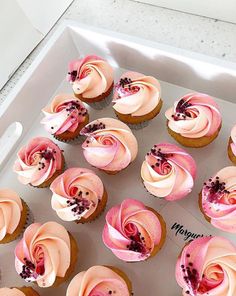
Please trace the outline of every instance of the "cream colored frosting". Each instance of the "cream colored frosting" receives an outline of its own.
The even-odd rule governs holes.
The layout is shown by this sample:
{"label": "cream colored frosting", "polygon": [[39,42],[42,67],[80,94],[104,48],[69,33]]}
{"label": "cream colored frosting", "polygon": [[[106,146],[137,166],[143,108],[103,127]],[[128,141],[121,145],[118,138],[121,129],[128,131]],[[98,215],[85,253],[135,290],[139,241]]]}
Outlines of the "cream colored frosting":
{"label": "cream colored frosting", "polygon": [[231,133],[231,137],[232,141],[231,145],[231,149],[234,155],[236,156],[236,125],[232,128]]}
{"label": "cream colored frosting", "polygon": [[87,218],[93,214],[97,207],[103,195],[104,191],[103,183],[97,175],[92,171],[88,169],[82,168],[70,168],[54,180],[50,187],[50,188],[53,193],[51,202],[52,208],[56,211],[58,216],[63,220],[67,221],[71,221],[80,220],[82,216],[83,218]]}
{"label": "cream colored frosting", "polygon": [[112,85],[114,79],[113,76],[113,70],[109,63],[101,58],[93,55],[89,55],[82,59],[76,61],[72,61],[69,65],[68,80],[72,83],[72,87],[75,94],[81,94],[85,98],[93,98],[98,96],[106,92]]}
{"label": "cream colored frosting", "polygon": [[168,127],[175,132],[180,134],[184,137],[191,138],[199,138],[205,136],[211,136],[220,128],[222,120],[218,105],[211,97],[205,94],[197,93],[192,93],[186,95],[179,100],[174,103],[174,107],[172,107],[166,111],[165,115],[168,120]]}
{"label": "cream colored frosting", "polygon": [[84,155],[87,161],[92,165],[100,169],[111,171],[119,171],[127,167],[137,156],[138,148],[137,140],[128,126],[120,121],[112,118],[102,118],[94,121],[90,123],[82,129],[81,134],[87,136],[86,140],[82,146]]}
{"label": "cream colored frosting", "polygon": [[16,288],[9,288],[3,287],[5,288],[0,288],[0,296],[25,296],[25,294],[23,292]]}
{"label": "cream colored frosting", "polygon": [[16,229],[19,224],[21,217],[21,213],[23,209],[21,200],[17,193],[10,189],[0,189],[0,241],[4,239],[4,237],[8,234],[12,234]]}
{"label": "cream colored frosting", "polygon": [[122,114],[130,114],[133,116],[142,116],[147,114],[154,110],[157,106],[160,101],[161,89],[160,85],[157,79],[153,77],[142,74],[135,72],[126,72],[121,76],[120,81],[116,84],[113,101],[114,104],[113,107],[116,111]]}
{"label": "cream colored frosting", "polygon": [[49,222],[42,224],[36,223],[32,224],[25,230],[23,238],[17,245],[15,249],[15,267],[17,272],[25,281],[30,282],[36,281],[40,287],[48,287],[52,286],[56,279],[56,277],[64,277],[70,265],[71,258],[70,241],[69,234],[63,226],[55,222]]}
{"label": "cream colored frosting", "polygon": [[[104,266],[94,266],[85,271],[81,272],[74,277],[70,283],[66,292],[66,296],[103,296],[107,295],[124,296],[129,296],[130,294],[126,283],[123,278],[119,276],[116,272],[109,268]],[[112,291],[112,293],[109,292]]]}

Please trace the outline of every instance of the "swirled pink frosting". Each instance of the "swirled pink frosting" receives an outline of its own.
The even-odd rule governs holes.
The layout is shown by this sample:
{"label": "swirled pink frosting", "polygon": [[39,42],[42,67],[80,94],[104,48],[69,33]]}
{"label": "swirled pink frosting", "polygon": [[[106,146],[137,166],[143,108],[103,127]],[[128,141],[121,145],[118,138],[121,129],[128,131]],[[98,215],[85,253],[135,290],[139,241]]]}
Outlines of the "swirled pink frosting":
{"label": "swirled pink frosting", "polygon": [[36,137],[31,140],[27,145],[22,147],[17,154],[17,159],[14,165],[14,171],[18,174],[18,178],[21,183],[26,184],[30,184],[34,186],[38,186],[46,181],[52,177],[56,171],[61,169],[63,165],[62,157],[62,153],[60,149],[54,142],[47,138],[43,137]]}
{"label": "swirled pink frosting", "polygon": [[[85,271],[81,272],[74,277],[70,283],[66,292],[66,296],[103,296],[110,295],[121,296],[129,296],[130,294],[126,283],[123,278],[119,276],[116,272],[109,268],[104,266],[94,266]],[[112,291],[112,293],[109,292]]]}
{"label": "swirled pink frosting", "polygon": [[182,253],[177,262],[176,269],[176,279],[178,283],[183,290],[183,295],[188,296],[231,296],[236,295],[236,247],[231,242],[224,238],[220,237],[209,237],[205,238],[198,238],[190,243],[183,249]]}
{"label": "swirled pink frosting", "polygon": [[23,209],[21,200],[17,193],[10,189],[0,189],[0,241],[4,239],[4,237],[8,234],[12,234],[16,229],[19,224],[21,217],[21,213]]}
{"label": "swirled pink frosting", "polygon": [[231,148],[232,151],[235,156],[236,156],[236,125],[232,128],[231,133],[231,135],[232,143],[230,144]]}
{"label": "swirled pink frosting", "polygon": [[144,185],[149,192],[157,197],[164,198],[171,201],[183,198],[190,193],[194,184],[194,180],[196,176],[196,164],[193,158],[183,149],[175,145],[168,143],[161,143],[154,146],[147,154],[141,168],[141,176],[143,180]]}
{"label": "swirled pink frosting", "polygon": [[89,55],[84,58],[70,62],[68,75],[67,77],[68,81],[72,83],[72,87],[75,94],[82,94],[84,98],[93,98],[98,96],[106,92],[111,86],[114,78],[113,69],[108,62],[101,58],[97,56],[93,55]]}
{"label": "swirled pink frosting", "polygon": [[43,111],[45,117],[41,121],[47,131],[51,134],[59,135],[67,131],[71,132],[75,132],[79,125],[84,122],[87,114],[87,111],[83,103],[72,95],[67,94],[56,95],[50,105],[46,106],[42,111]]}
{"label": "swirled pink frosting", "polygon": [[16,288],[9,288],[3,287],[5,288],[0,288],[0,296],[25,296],[25,294],[23,292]]}
{"label": "swirled pink frosting", "polygon": [[166,111],[165,115],[168,120],[168,127],[175,132],[180,134],[184,137],[191,138],[199,138],[205,136],[211,136],[218,130],[221,125],[222,120],[218,105],[211,97],[205,94],[197,93],[192,93],[184,96],[179,100],[174,103],[174,107],[171,108]]}
{"label": "swirled pink frosting", "polygon": [[82,216],[83,218],[87,218],[93,214],[97,207],[103,195],[104,191],[103,183],[99,177],[92,171],[88,169],[82,168],[70,168],[63,173],[54,180],[50,188],[53,193],[51,202],[52,208],[56,211],[58,216],[63,220],[67,221],[71,221],[80,220]]}
{"label": "swirled pink frosting", "polygon": [[211,224],[220,229],[229,232],[236,233],[236,166],[230,166],[222,169],[214,176],[204,183],[202,191],[202,208],[204,212],[211,220]]}
{"label": "swirled pink frosting", "polygon": [[36,282],[41,287],[48,287],[52,286],[56,279],[56,277],[64,277],[70,265],[71,252],[70,249],[70,238],[68,233],[63,226],[55,222],[49,222],[42,224],[36,223],[32,224],[25,230],[23,238],[17,245],[15,249],[15,267],[18,274],[27,282]]}
{"label": "swirled pink frosting", "polygon": [[121,204],[110,209],[106,216],[106,221],[103,232],[103,243],[120,259],[129,262],[146,260],[151,254],[156,246],[160,243],[162,235],[162,227],[158,217],[141,202],[134,199],[126,199]]}
{"label": "swirled pink frosting", "polygon": [[81,134],[87,136],[86,140],[82,146],[84,155],[87,161],[92,165],[100,169],[110,171],[119,171],[127,167],[137,156],[138,148],[137,140],[128,126],[120,121],[112,118],[102,118],[94,121],[90,123],[82,129]]}
{"label": "swirled pink frosting", "polygon": [[142,74],[135,72],[125,72],[121,77],[118,83],[116,84],[115,89],[113,101],[114,104],[113,107],[116,111],[122,114],[130,114],[133,116],[142,116],[147,114],[154,110],[157,106],[160,100],[160,96],[161,88],[158,80],[153,77]]}

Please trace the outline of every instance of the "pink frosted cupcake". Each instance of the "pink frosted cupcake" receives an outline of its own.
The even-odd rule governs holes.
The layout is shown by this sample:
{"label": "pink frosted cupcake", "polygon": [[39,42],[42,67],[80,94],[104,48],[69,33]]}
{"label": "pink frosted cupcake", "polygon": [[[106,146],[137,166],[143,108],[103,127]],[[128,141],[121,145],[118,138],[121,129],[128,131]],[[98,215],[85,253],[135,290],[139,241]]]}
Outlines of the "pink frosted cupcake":
{"label": "pink frosted cupcake", "polygon": [[42,111],[43,111],[45,117],[41,121],[47,131],[51,134],[58,140],[65,142],[72,140],[79,136],[81,130],[89,121],[89,116],[87,110],[84,105],[80,100],[69,94],[63,94],[55,96],[50,105],[46,106]]}
{"label": "pink frosted cupcake", "polygon": [[151,208],[147,207],[140,201],[133,199],[126,199],[121,204],[110,209],[106,216],[106,223],[103,232],[103,243],[113,252],[115,256],[124,261],[129,262],[136,262],[145,260],[156,255],[161,248],[165,241],[166,235],[166,230],[165,223],[161,215]]}
{"label": "pink frosted cupcake", "polygon": [[23,287],[11,288],[3,287],[5,288],[0,288],[0,296],[39,296],[39,295],[33,288],[29,287]]}
{"label": "pink frosted cupcake", "polygon": [[141,176],[143,180],[143,183],[147,190],[153,195],[160,198],[164,198],[167,200],[172,201],[184,198],[187,195],[191,192],[194,184],[194,180],[196,176],[196,164],[193,158],[184,150],[175,145],[168,143],[161,143],[154,146],[147,154],[141,168]]}
{"label": "pink frosted cupcake", "polygon": [[81,223],[90,222],[98,217],[105,208],[107,201],[107,194],[102,182],[100,178],[92,171],[88,169],[82,168],[71,168],[68,169],[54,180],[50,187],[53,194],[51,202],[52,207],[60,218],[65,221],[74,221],[77,223]]}
{"label": "pink frosted cupcake", "polygon": [[200,208],[208,222],[209,222],[215,227],[227,232],[236,233],[236,167],[230,166],[222,169],[206,182],[205,182],[200,195],[199,202]]}
{"label": "pink frosted cupcake", "polygon": [[32,224],[25,230],[23,238],[17,245],[15,249],[15,267],[17,272],[20,276],[23,279],[27,282],[34,282],[40,287],[44,288],[53,286],[57,286],[67,280],[73,271],[77,260],[77,255],[78,251],[77,244],[73,237],[67,231],[63,226],[55,222],[48,222],[43,224],[37,223]]}
{"label": "pink frosted cupcake", "polygon": [[99,266],[93,266],[86,271],[82,271],[75,276],[70,283],[67,289],[66,296],[86,296],[99,295],[103,296],[107,295],[124,296],[129,296],[133,295],[132,292],[132,286],[130,281],[125,273],[115,267]]}
{"label": "pink frosted cupcake", "polygon": [[179,285],[183,290],[182,295],[187,296],[231,296],[236,295],[236,247],[228,240],[222,237],[207,237],[203,238],[199,238],[191,242],[185,246],[177,262],[176,269],[176,279]]}
{"label": "pink frosted cupcake", "polygon": [[64,164],[64,157],[60,149],[54,142],[47,138],[43,137],[36,137],[30,141],[27,145],[22,147],[17,154],[17,159],[14,165],[14,171],[18,174],[18,178],[21,183],[25,184],[29,184],[35,187],[41,188],[49,186],[55,178],[63,172]]}
{"label": "pink frosted cupcake", "polygon": [[108,104],[104,99],[109,96],[113,88],[114,77],[114,73],[113,69],[108,62],[101,58],[97,56],[93,55],[89,55],[84,58],[77,60],[71,61],[69,65],[69,70],[67,78],[72,85],[73,90],[76,97],[77,97],[82,101],[90,104],[93,103],[98,103],[92,106],[102,107]]}
{"label": "pink frosted cupcake", "polygon": [[116,85],[113,100],[113,107],[118,118],[122,121],[128,124],[135,125],[141,124],[154,118],[160,111],[162,106],[161,93],[161,88],[158,80],[153,77],[142,74],[135,72],[125,72],[121,77],[119,81]]}
{"label": "pink frosted cupcake", "polygon": [[231,133],[228,144],[228,155],[230,160],[236,165],[236,125],[232,128]]}
{"label": "pink frosted cupcake", "polygon": [[137,140],[128,126],[120,121],[112,118],[101,118],[89,123],[86,127],[82,129],[81,134],[87,136],[87,138],[82,146],[84,155],[86,159],[91,165],[100,169],[110,174],[115,174],[120,171],[126,168],[137,156],[138,148]]}
{"label": "pink frosted cupcake", "polygon": [[199,148],[207,145],[213,141],[217,137],[220,130],[221,129],[222,119],[217,103],[209,96],[205,94],[197,93],[192,93],[186,95],[174,103],[173,107],[167,110],[165,114],[167,119],[168,132],[173,138],[181,144],[185,146]]}

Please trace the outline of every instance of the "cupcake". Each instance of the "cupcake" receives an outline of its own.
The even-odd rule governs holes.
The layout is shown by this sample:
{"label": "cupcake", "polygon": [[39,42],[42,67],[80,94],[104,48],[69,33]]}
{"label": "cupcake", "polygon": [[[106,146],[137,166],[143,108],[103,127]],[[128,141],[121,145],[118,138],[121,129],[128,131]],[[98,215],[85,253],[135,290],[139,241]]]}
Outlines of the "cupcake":
{"label": "cupcake", "polygon": [[80,99],[80,100],[89,104],[94,103],[99,103],[92,106],[98,106],[102,107],[108,104],[108,101],[104,101],[105,98],[109,96],[113,88],[114,76],[113,69],[106,60],[94,55],[89,55],[84,58],[77,60],[71,61],[69,65],[69,70],[67,78],[70,83],[72,84],[72,88],[76,97]]}
{"label": "cupcake", "polygon": [[175,145],[168,143],[161,143],[154,146],[147,154],[141,168],[141,176],[145,187],[150,193],[156,197],[163,198],[169,201],[172,201],[184,198],[186,196],[191,192],[193,187],[196,174],[196,164],[194,160],[186,151],[179,147]]}
{"label": "cupcake", "polygon": [[236,165],[236,125],[232,128],[231,133],[231,135],[229,139],[228,148],[228,155],[230,160]]}
{"label": "cupcake", "polygon": [[63,172],[64,166],[64,157],[60,149],[54,142],[47,138],[43,137],[36,137],[31,140],[27,145],[22,147],[17,154],[17,159],[14,165],[14,170],[18,175],[18,180],[23,184],[29,184],[35,187],[41,188],[50,186],[50,185],[55,178]]}
{"label": "cupcake", "polygon": [[186,95],[179,100],[174,103],[174,107],[172,107],[166,111],[165,115],[167,119],[167,125],[169,134],[178,142],[184,146],[197,148],[205,146],[212,142],[218,135],[221,128],[222,120],[218,105],[211,97],[205,94],[197,93],[192,93]]}
{"label": "cupcake", "polygon": [[39,295],[34,289],[30,287],[13,288],[9,288],[3,287],[5,288],[0,288],[0,296],[39,296]]}
{"label": "cupcake", "polygon": [[99,266],[93,266],[86,271],[82,271],[75,276],[70,283],[67,289],[66,296],[84,296],[101,295],[129,296],[133,295],[132,292],[132,286],[130,281],[125,273],[115,267]]}
{"label": "cupcake", "polygon": [[176,267],[176,281],[183,290],[182,295],[189,296],[232,296],[236,295],[236,247],[228,240],[222,237],[205,237],[194,240],[184,247],[180,256],[178,259]]}
{"label": "cupcake", "polygon": [[227,232],[236,233],[236,167],[230,166],[222,169],[214,175],[214,176],[204,183],[204,185],[199,196],[199,205],[201,210],[208,222],[209,222],[215,227]]}
{"label": "cupcake", "polygon": [[43,224],[37,223],[32,224],[25,230],[23,238],[17,245],[15,249],[15,267],[17,272],[20,276],[23,279],[27,282],[35,282],[38,286],[43,288],[57,286],[67,280],[74,270],[77,259],[78,248],[75,240],[69,232],[61,225],[55,222],[48,222]]}
{"label": "cupcake", "polygon": [[51,202],[52,207],[60,218],[65,221],[74,221],[77,223],[81,223],[90,222],[98,217],[104,209],[106,205],[107,201],[107,194],[102,182],[100,178],[92,171],[88,169],[82,168],[72,168],[68,169],[54,180],[50,187],[53,194]]}
{"label": "cupcake", "polygon": [[94,121],[90,123],[85,127],[81,130],[81,135],[85,135],[87,138],[82,145],[84,156],[88,163],[97,168],[104,171],[109,174],[115,174],[124,169],[136,158],[138,150],[137,140],[128,126],[120,121],[112,118],[102,118]]}
{"label": "cupcake", "polygon": [[0,189],[0,222],[1,220],[0,229],[0,244],[4,244],[13,241],[18,238],[18,237],[22,232],[25,226],[28,219],[29,210],[27,204],[21,199],[17,193],[10,189]]}
{"label": "cupcake", "polygon": [[115,86],[113,101],[114,104],[113,107],[118,118],[122,121],[133,126],[139,124],[142,128],[142,123],[148,121],[152,119],[159,114],[162,106],[161,93],[161,89],[158,80],[151,76],[146,76],[142,74],[135,72],[125,72],[121,77],[119,81]]}
{"label": "cupcake", "polygon": [[45,117],[41,121],[47,131],[55,137],[59,141],[67,142],[74,139],[79,136],[81,130],[89,121],[89,116],[87,110],[84,105],[80,100],[69,94],[63,94],[55,96],[50,105],[46,106],[42,111],[43,111]]}
{"label": "cupcake", "polygon": [[121,204],[110,209],[106,216],[106,221],[103,233],[103,243],[113,252],[115,256],[124,261],[129,262],[137,262],[146,260],[151,257],[155,256],[164,244],[166,236],[166,227],[162,216],[153,209],[145,206],[142,202],[134,199],[126,199]]}

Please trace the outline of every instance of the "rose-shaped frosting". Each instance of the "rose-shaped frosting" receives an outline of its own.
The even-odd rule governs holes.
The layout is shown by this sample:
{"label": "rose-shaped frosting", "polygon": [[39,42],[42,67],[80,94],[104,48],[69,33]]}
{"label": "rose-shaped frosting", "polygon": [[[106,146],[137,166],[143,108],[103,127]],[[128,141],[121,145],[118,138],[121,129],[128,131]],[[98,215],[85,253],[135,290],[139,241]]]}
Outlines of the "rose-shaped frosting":
{"label": "rose-shaped frosting", "polygon": [[201,201],[202,205],[203,212],[211,219],[211,224],[225,231],[236,233],[236,166],[230,166],[222,169],[214,176],[205,182],[201,193],[202,197]]}
{"label": "rose-shaped frosting", "polygon": [[116,84],[115,89],[113,101],[114,105],[113,108],[118,112],[122,114],[130,114],[133,116],[142,116],[147,114],[154,110],[157,106],[160,100],[160,85],[157,79],[153,77],[144,75],[136,72],[127,72],[122,75],[119,82]]}
{"label": "rose-shaped frosting", "polygon": [[231,133],[231,137],[232,143],[230,145],[232,151],[235,156],[236,156],[236,125],[232,128]]}
{"label": "rose-shaped frosting", "polygon": [[209,237],[205,238],[198,238],[190,243],[183,249],[182,253],[177,262],[176,269],[176,279],[178,283],[183,289],[183,295],[198,296],[231,296],[236,295],[236,247],[231,242],[224,238],[220,237]]}
{"label": "rose-shaped frosting", "polygon": [[87,111],[83,103],[72,95],[66,94],[62,94],[56,96],[53,100],[50,105],[47,106],[42,110],[45,116],[41,121],[47,131],[51,134],[58,135],[68,131],[73,133],[77,129],[79,125],[85,121],[87,115]]}
{"label": "rose-shaped frosting", "polygon": [[43,137],[36,137],[30,141],[27,145],[21,148],[17,155],[17,159],[14,165],[14,171],[18,174],[18,178],[21,183],[26,184],[30,184],[34,186],[38,186],[44,182],[52,177],[56,171],[61,169],[63,165],[62,153],[58,146],[54,142],[47,138]]}
{"label": "rose-shaped frosting", "polygon": [[97,175],[92,171],[88,169],[82,168],[70,168],[63,173],[54,180],[50,187],[50,188],[53,193],[51,202],[52,208],[56,211],[58,216],[63,220],[67,221],[71,221],[80,220],[82,216],[83,218],[87,218],[93,214],[102,198],[104,191],[103,183]]}
{"label": "rose-shaped frosting", "polygon": [[148,209],[142,202],[132,199],[126,199],[121,204],[110,209],[106,216],[106,223],[103,232],[103,243],[120,259],[129,262],[146,260],[151,254],[156,246],[161,242],[162,232],[162,226],[160,221],[155,213]]}
{"label": "rose-shaped frosting", "polygon": [[189,193],[190,193],[194,184],[194,180],[196,176],[196,164],[193,158],[184,150],[175,145],[167,143],[162,143],[156,145],[148,152],[142,165],[141,172],[141,176],[143,180],[145,186],[148,191],[152,194],[158,197],[163,198],[170,201],[180,199],[184,197]]}
{"label": "rose-shaped frosting", "polygon": [[165,114],[168,120],[168,127],[175,132],[180,134],[184,137],[191,138],[199,138],[205,136],[211,136],[220,128],[222,119],[217,103],[209,96],[205,94],[197,93],[192,93],[186,95],[179,100],[174,103],[174,107],[167,110]]}
{"label": "rose-shaped frosting", "polygon": [[23,238],[18,244],[15,249],[15,267],[17,272],[25,281],[30,282],[36,281],[40,287],[47,287],[52,286],[56,279],[56,277],[64,277],[70,265],[71,252],[70,249],[70,238],[68,233],[63,226],[55,222],[48,222],[43,224],[36,223],[32,224],[25,230]]}
{"label": "rose-shaped frosting", "polygon": [[81,132],[82,135],[85,135],[89,138],[85,141],[82,146],[84,155],[87,161],[92,165],[98,168],[108,171],[118,171],[125,168],[135,159],[137,154],[138,148],[137,140],[128,126],[120,121],[112,118],[102,118],[92,122],[83,128]]}
{"label": "rose-shaped frosting", "polygon": [[85,271],[81,272],[74,277],[68,287],[67,291],[66,296],[98,296],[114,295],[117,296],[129,296],[130,294],[126,283],[123,278],[119,276],[116,272],[109,268],[104,266],[94,266]]}
{"label": "rose-shaped frosting", "polygon": [[7,288],[3,287],[5,288],[0,288],[0,296],[25,296],[25,294],[23,292],[16,288]]}
{"label": "rose-shaped frosting", "polygon": [[113,82],[113,71],[112,67],[108,63],[108,62],[97,56],[93,55],[89,55],[82,59],[73,61],[69,63],[68,81],[72,83],[72,87],[75,94],[81,94],[85,98],[93,98],[98,96],[106,92],[111,86]]}
{"label": "rose-shaped frosting", "polygon": [[16,229],[19,224],[21,217],[21,213],[23,209],[21,200],[17,193],[10,189],[0,189],[0,241],[4,239],[4,237],[8,234],[12,234]]}

